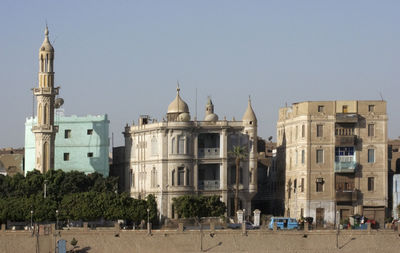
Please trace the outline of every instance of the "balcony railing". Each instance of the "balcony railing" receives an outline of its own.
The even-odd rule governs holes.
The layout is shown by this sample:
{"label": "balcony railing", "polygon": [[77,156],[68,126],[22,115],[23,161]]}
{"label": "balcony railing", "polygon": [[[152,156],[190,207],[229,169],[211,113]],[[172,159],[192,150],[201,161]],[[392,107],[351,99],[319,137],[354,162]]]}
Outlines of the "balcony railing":
{"label": "balcony railing", "polygon": [[337,113],[336,116],[336,122],[341,123],[357,123],[358,121],[358,115],[354,113]]}
{"label": "balcony railing", "polygon": [[59,87],[52,88],[50,87],[45,87],[41,88],[33,88],[34,95],[58,95],[59,93]]}
{"label": "balcony railing", "polygon": [[218,148],[199,148],[198,151],[198,156],[201,158],[206,158],[210,157],[212,158],[219,157],[220,153],[220,149]]}
{"label": "balcony railing", "polygon": [[198,182],[198,188],[201,190],[219,190],[220,186],[220,180],[202,180]]}
{"label": "balcony railing", "polygon": [[355,171],[356,165],[355,157],[353,156],[337,156],[335,159],[335,169],[334,167],[335,172],[346,173],[352,173]]}
{"label": "balcony railing", "polygon": [[346,191],[336,191],[336,198],[335,198],[337,202],[352,202],[357,201],[357,190],[350,190]]}
{"label": "balcony railing", "polygon": [[356,136],[354,135],[336,135],[335,138],[335,145],[338,146],[355,146],[356,142]]}

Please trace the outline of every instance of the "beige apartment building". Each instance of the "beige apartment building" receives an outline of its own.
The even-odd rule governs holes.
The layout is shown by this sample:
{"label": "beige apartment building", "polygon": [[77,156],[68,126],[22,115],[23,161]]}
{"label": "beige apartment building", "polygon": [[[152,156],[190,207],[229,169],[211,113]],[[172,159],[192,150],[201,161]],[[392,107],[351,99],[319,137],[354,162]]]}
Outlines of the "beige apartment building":
{"label": "beige apartment building", "polygon": [[331,224],[335,222],[337,210],[342,220],[354,214],[360,214],[376,220],[383,225],[388,199],[387,124],[386,101],[352,101],[320,101],[295,103],[279,110],[279,119],[277,125],[278,166],[280,170],[285,170],[285,215],[297,218],[311,216],[318,225]]}

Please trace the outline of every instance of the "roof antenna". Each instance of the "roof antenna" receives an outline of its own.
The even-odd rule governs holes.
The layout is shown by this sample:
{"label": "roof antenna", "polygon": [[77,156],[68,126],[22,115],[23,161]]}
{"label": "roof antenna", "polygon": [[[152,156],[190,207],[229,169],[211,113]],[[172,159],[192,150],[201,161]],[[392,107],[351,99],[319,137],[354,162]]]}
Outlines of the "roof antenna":
{"label": "roof antenna", "polygon": [[382,101],[384,101],[383,97],[381,92],[379,91],[380,96]]}
{"label": "roof antenna", "polygon": [[197,88],[196,86],[195,93],[195,121],[197,121]]}

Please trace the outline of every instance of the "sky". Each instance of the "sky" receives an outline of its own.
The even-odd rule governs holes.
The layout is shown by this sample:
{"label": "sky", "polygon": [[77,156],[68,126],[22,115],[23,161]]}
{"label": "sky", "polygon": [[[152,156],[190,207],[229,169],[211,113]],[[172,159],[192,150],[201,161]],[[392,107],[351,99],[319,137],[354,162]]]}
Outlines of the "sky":
{"label": "sky", "polygon": [[337,1],[299,0],[287,1],[194,0],[144,1],[112,0],[27,1],[1,0],[0,5],[0,123],[0,147],[24,147],[25,118],[32,116],[32,88],[38,86],[38,50],[44,39],[44,29],[47,22],[50,33],[50,39],[55,49],[55,86],[61,86],[60,95],[65,101],[63,107],[65,115],[89,115],[108,114],[110,121],[110,138],[113,132],[115,146],[123,145],[123,131],[126,124],[137,123],[139,115],[148,115],[159,120],[165,117],[168,105],[176,97],[176,85],[179,80],[182,98],[188,103],[192,118],[196,116],[196,93],[197,97],[197,119],[203,119],[207,95],[212,98],[216,113],[221,117],[241,119],[246,109],[249,95],[258,120],[258,133],[262,137],[276,136],[276,125],[279,108],[301,101],[322,100],[386,100],[389,120],[388,127],[389,138],[397,138],[400,134],[400,70],[400,1],[341,0]]}

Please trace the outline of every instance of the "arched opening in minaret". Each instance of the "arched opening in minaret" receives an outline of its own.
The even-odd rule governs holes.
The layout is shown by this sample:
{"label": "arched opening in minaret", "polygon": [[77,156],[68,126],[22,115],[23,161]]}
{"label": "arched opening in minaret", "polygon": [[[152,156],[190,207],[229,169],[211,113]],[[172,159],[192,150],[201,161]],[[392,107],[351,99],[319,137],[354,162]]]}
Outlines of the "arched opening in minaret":
{"label": "arched opening in minaret", "polygon": [[44,64],[43,55],[41,55],[40,58],[40,72],[43,72],[44,70]]}
{"label": "arched opening in minaret", "polygon": [[53,57],[51,57],[50,60],[50,65],[49,72],[53,72]]}
{"label": "arched opening in minaret", "polygon": [[45,72],[48,72],[48,63],[49,59],[48,54],[46,54],[45,63]]}
{"label": "arched opening in minaret", "polygon": [[49,152],[49,143],[47,142],[44,143],[43,152],[43,173],[47,172],[49,167],[49,158],[48,160]]}
{"label": "arched opening in minaret", "polygon": [[40,103],[38,107],[38,123],[39,125],[42,124],[42,104]]}
{"label": "arched opening in minaret", "polygon": [[44,108],[43,117],[43,123],[47,125],[48,124],[50,123],[48,121],[49,119],[48,115],[49,111],[48,113],[49,107],[48,109],[48,104],[45,104]]}

